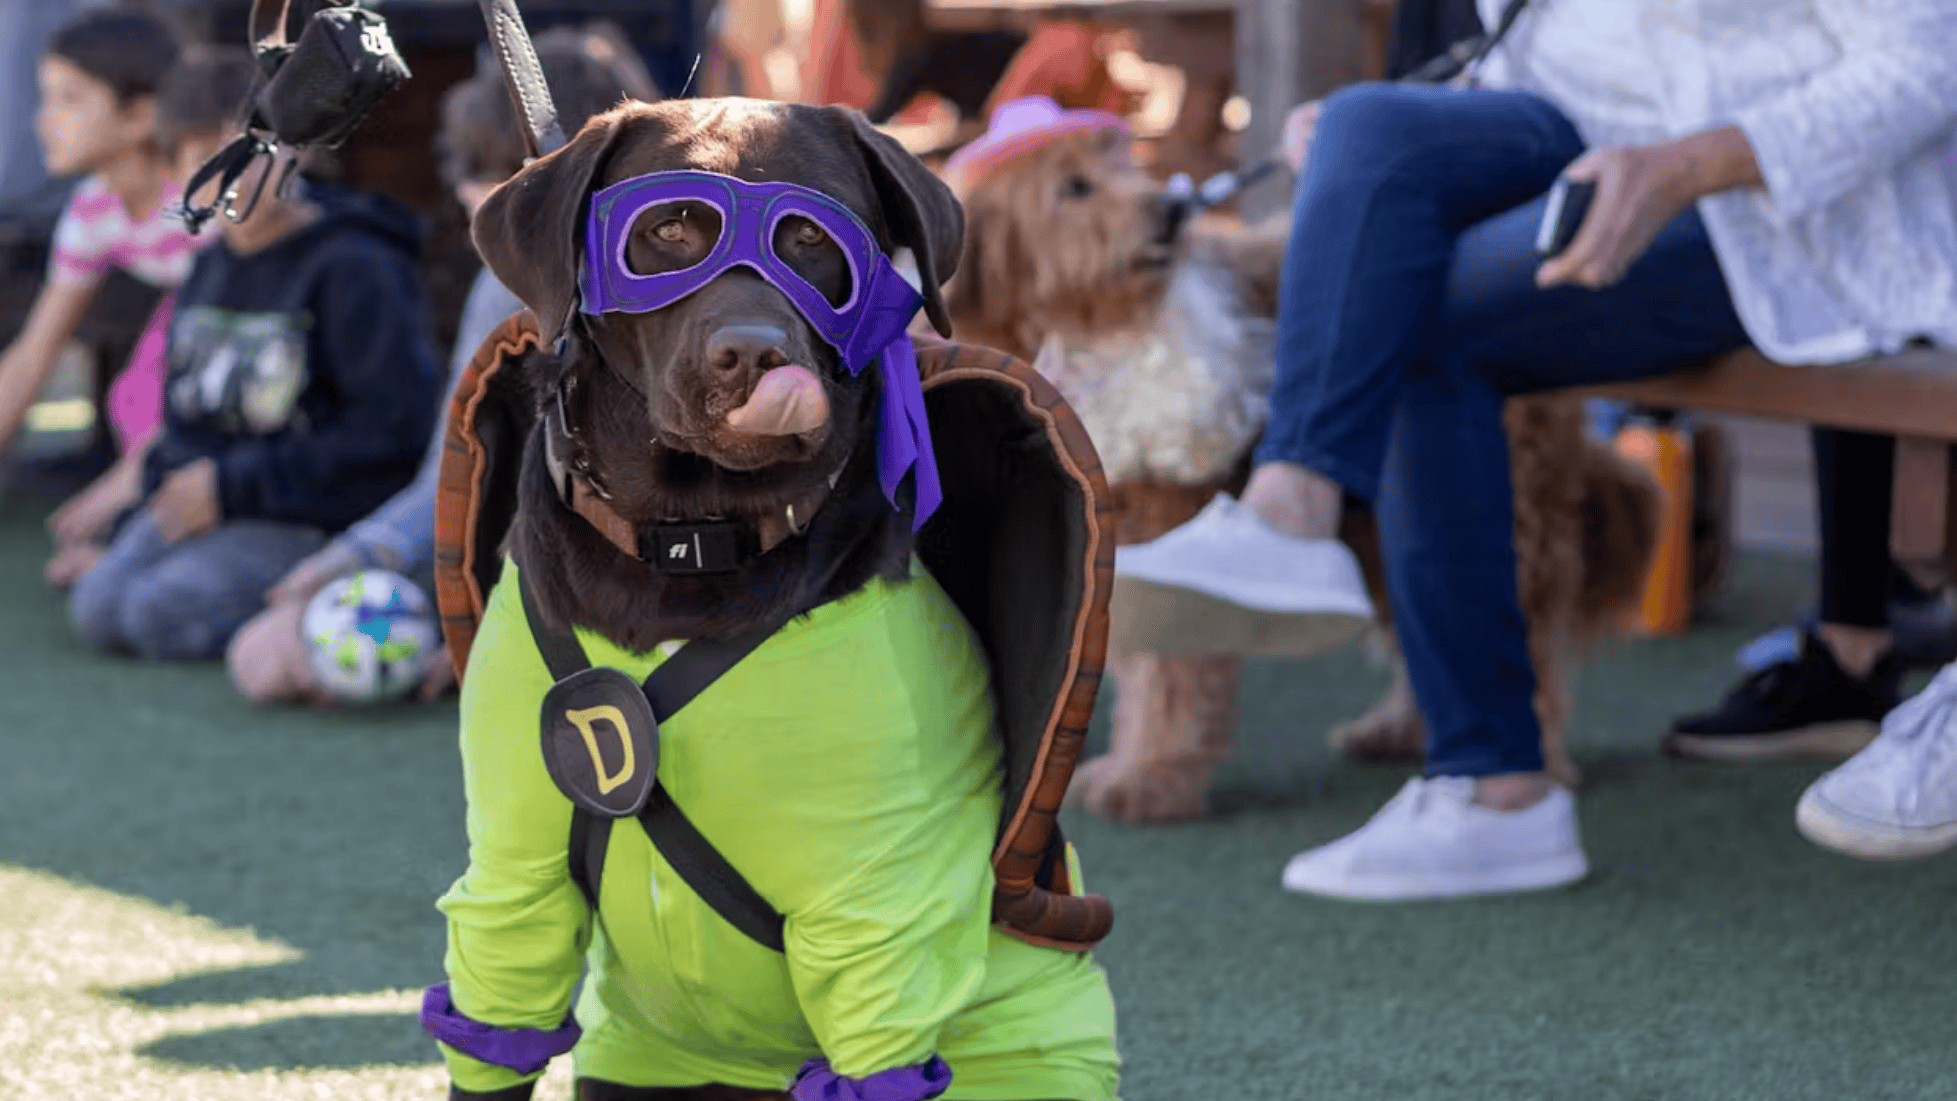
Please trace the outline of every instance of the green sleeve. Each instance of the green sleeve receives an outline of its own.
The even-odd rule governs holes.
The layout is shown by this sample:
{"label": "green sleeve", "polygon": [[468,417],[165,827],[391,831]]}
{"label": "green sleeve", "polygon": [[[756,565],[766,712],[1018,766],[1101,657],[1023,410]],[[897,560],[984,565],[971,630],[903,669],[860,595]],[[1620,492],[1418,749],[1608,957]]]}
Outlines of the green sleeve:
{"label": "green sleeve", "polygon": [[787,929],[790,974],[804,1015],[832,1069],[848,1078],[862,1078],[901,1066],[917,1066],[937,1053],[937,1036],[948,1020],[971,1004],[984,980],[992,883],[989,866],[944,864],[933,877],[921,873],[935,856],[942,865],[941,849],[918,843],[897,847],[873,862],[837,895],[802,915],[791,915]]}
{"label": "green sleeve", "polygon": [[[800,1007],[833,1071],[854,1078],[924,1062],[938,1051],[944,1025],[975,1002],[987,977],[993,873],[990,859],[1001,808],[999,745],[990,733],[994,718],[986,668],[965,623],[927,574],[893,593],[874,646],[849,654],[853,667],[790,694],[840,728],[821,740],[828,766],[811,768],[810,799],[828,803],[827,846],[825,887],[785,907],[787,963]],[[789,787],[782,798],[792,804],[797,787]],[[848,748],[854,738],[866,739],[861,750]]]}
{"label": "green sleeve", "polygon": [[834,1072],[857,1079],[892,1068],[921,1064],[936,1053],[943,1024],[973,1002],[985,979],[989,942],[989,915],[993,882],[983,818],[977,846],[949,842],[946,835],[967,832],[972,815],[958,813],[928,824],[868,862],[835,892],[801,912],[788,914],[785,937],[790,975],[804,1014]]}
{"label": "green sleeve", "polygon": [[[553,1030],[563,1022],[582,971],[590,926],[588,908],[568,872],[567,855],[572,806],[549,778],[542,760],[537,703],[552,681],[529,633],[517,595],[514,564],[509,564],[489,600],[479,634],[472,647],[462,693],[460,737],[466,795],[469,867],[438,904],[448,919],[449,941],[445,962],[455,1008],[475,1021],[496,1027]],[[455,1083],[465,1089],[487,1093],[514,1085],[527,1077],[441,1046]]]}

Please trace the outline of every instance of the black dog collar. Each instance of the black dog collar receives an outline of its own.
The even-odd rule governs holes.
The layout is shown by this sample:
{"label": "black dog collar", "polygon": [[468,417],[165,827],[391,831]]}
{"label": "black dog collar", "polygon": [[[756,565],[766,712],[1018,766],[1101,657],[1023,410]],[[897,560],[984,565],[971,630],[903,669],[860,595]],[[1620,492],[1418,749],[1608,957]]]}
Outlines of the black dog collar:
{"label": "black dog collar", "polygon": [[[610,507],[610,494],[590,466],[574,430],[567,425],[561,388],[554,403],[545,409],[543,451],[549,480],[561,500],[625,553],[651,564],[662,573],[684,575],[736,572],[762,553],[760,535],[753,523],[712,518],[691,522],[683,520],[635,526]],[[818,501],[800,511],[795,504],[785,505],[783,518],[791,536],[801,534],[823,502]],[[829,478],[824,500],[840,478],[841,467]]]}

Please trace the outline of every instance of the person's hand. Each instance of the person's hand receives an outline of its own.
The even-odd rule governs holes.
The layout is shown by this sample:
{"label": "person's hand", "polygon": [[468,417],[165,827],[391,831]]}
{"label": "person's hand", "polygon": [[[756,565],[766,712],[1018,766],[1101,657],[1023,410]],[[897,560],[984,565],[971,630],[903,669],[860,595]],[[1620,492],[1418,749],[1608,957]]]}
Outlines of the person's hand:
{"label": "person's hand", "polygon": [[119,509],[106,495],[99,492],[97,486],[90,486],[74,496],[54,511],[47,520],[47,527],[58,547],[65,548],[92,542],[110,525]]}
{"label": "person's hand", "polygon": [[265,594],[268,605],[305,602],[328,583],[356,572],[366,566],[358,553],[346,542],[336,539],[295,565]]}
{"label": "person's hand", "polygon": [[140,468],[131,463],[121,462],[59,507],[48,517],[47,528],[59,547],[66,548],[97,541],[108,529],[122,510],[137,503],[140,498]]}
{"label": "person's hand", "polygon": [[217,489],[217,467],[212,459],[200,459],[168,474],[147,506],[152,520],[166,543],[173,544],[204,533],[216,527],[221,518]]}
{"label": "person's hand", "polygon": [[440,647],[431,654],[429,668],[419,692],[419,700],[432,703],[458,684],[453,663],[445,647]]}
{"label": "person's hand", "polygon": [[1282,143],[1285,156],[1293,174],[1302,175],[1310,144],[1323,104],[1323,100],[1314,100],[1293,109],[1287,117],[1282,128]]}
{"label": "person's hand", "polygon": [[1597,289],[1615,284],[1652,243],[1659,231],[1697,198],[1686,182],[1690,175],[1689,155],[1670,145],[1648,147],[1601,147],[1590,150],[1571,164],[1562,175],[1574,181],[1594,181],[1597,189],[1575,237],[1564,252],[1540,265],[1536,283],[1543,288],[1567,284]]}

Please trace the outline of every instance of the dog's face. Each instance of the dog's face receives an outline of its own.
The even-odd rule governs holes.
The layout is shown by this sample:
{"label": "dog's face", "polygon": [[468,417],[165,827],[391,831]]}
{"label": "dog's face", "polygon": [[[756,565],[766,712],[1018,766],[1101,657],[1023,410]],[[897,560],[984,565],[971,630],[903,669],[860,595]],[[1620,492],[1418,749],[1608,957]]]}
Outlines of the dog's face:
{"label": "dog's face", "polygon": [[[566,147],[533,163],[489,196],[475,220],[472,234],[487,265],[537,316],[547,336],[567,335],[569,351],[555,368],[573,376],[565,411],[621,516],[636,523],[715,516],[771,517],[832,479],[857,449],[875,446],[875,373],[852,376],[785,294],[750,269],[733,267],[685,299],[648,313],[578,314],[577,284],[589,194],[611,184],[661,170],[698,169],[756,182],[792,182],[818,190],[846,204],[875,235],[885,251],[910,248],[925,274],[926,309],[941,332],[950,331],[936,287],[956,265],[963,219],[949,190],[890,139],[844,109],[735,100],[694,100],[624,106],[593,119]],[[638,275],[682,270],[701,261],[723,231],[720,211],[704,202],[682,201],[649,208],[633,222],[624,252],[627,265]],[[840,246],[812,221],[790,215],[773,229],[775,253],[837,306],[851,296],[851,269]],[[537,380],[546,393],[556,380]]]}
{"label": "dog's face", "polygon": [[[1126,142],[1108,133],[1067,134],[998,166],[960,190],[968,223],[960,276],[950,290],[948,302],[957,326],[1007,333],[1036,319],[1040,325],[1103,333],[1153,317],[1181,253],[1187,205],[1172,198],[1134,162]],[[1006,349],[1028,355],[1030,349]]]}

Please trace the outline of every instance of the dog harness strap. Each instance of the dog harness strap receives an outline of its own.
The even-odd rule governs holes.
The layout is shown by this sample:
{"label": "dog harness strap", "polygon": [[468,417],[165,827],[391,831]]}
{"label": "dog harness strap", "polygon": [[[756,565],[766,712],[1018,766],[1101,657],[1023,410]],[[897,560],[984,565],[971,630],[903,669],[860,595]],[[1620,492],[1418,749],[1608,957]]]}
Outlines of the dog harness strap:
{"label": "dog harness strap", "polygon": [[534,640],[549,672],[554,681],[561,681],[591,666],[581,646],[572,632],[559,629],[547,623],[538,607],[527,577],[519,574],[519,587],[522,606]]}
{"label": "dog harness strap", "polygon": [[691,640],[649,674],[643,685],[656,721],[663,724],[779,630],[779,623],[740,636],[723,640]]}
{"label": "dog harness strap", "polygon": [[752,940],[777,952],[785,952],[785,920],[745,879],[686,818],[663,787],[656,785],[639,817],[642,828],[669,865],[716,913]]}
{"label": "dog harness strap", "polygon": [[[656,778],[638,820],[656,849],[684,882],[723,919],[759,944],[777,951],[785,950],[784,919],[690,822]],[[786,617],[769,626],[728,640],[691,640],[654,669],[642,686],[657,724],[663,724],[775,633]],[[599,908],[602,877],[612,820],[575,805],[570,830],[567,859],[570,874],[595,916]],[[574,634],[554,628],[542,618],[527,576],[518,574],[520,597],[535,641],[554,680],[560,682],[591,667]]]}
{"label": "dog harness strap", "polygon": [[[677,874],[720,916],[751,939],[778,952],[785,950],[784,919],[686,818],[662,785],[656,785],[638,819],[647,835]],[[644,686],[657,723],[664,723],[779,630],[773,625],[727,640],[691,640],[649,674]]]}
{"label": "dog harness strap", "polygon": [[569,873],[594,915],[599,907],[603,865],[607,857],[611,819],[593,813],[581,807],[574,807],[568,855]]}

